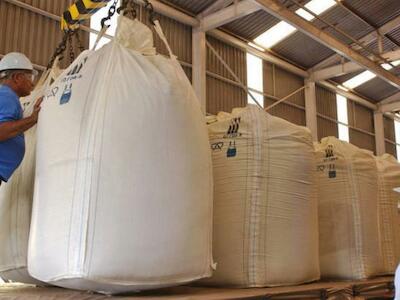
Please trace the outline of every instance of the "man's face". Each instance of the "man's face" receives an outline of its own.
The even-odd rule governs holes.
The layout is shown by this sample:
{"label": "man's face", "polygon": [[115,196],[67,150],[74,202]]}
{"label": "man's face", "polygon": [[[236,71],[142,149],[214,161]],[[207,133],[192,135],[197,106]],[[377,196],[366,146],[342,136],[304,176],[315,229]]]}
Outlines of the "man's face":
{"label": "man's face", "polygon": [[32,72],[26,71],[22,71],[20,72],[16,72],[12,77],[16,87],[18,96],[23,97],[30,95],[34,87],[34,82],[35,78]]}

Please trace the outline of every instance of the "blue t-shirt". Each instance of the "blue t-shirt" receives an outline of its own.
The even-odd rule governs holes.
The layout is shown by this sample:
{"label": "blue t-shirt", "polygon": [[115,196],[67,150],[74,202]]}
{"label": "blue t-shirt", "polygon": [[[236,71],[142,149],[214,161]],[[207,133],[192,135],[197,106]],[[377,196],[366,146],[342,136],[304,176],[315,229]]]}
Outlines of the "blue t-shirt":
{"label": "blue t-shirt", "polygon": [[[25,144],[24,135],[22,134],[5,141],[0,142],[0,180],[7,182],[11,175],[20,164],[25,154]],[[23,116],[23,112],[21,104],[17,95],[11,88],[6,85],[0,85],[0,122],[21,120]]]}

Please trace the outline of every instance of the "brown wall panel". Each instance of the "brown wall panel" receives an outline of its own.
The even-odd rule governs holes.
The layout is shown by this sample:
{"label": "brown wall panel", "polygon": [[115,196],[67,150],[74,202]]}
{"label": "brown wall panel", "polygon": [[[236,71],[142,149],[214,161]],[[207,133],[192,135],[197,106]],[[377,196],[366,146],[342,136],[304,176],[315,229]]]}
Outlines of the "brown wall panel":
{"label": "brown wall panel", "polygon": [[324,88],[317,85],[316,88],[317,113],[319,113],[332,119],[333,119],[337,120],[337,113],[336,98],[336,94]]}
{"label": "brown wall panel", "polygon": [[[281,103],[266,111],[272,115],[282,118],[290,122],[298,125],[305,126],[306,124],[305,116],[305,112],[303,109],[291,106],[285,103]],[[272,104],[276,102],[276,101],[266,98],[265,99],[265,106],[271,105]]]}
{"label": "brown wall panel", "polygon": [[371,151],[375,153],[376,151],[375,141],[375,137],[365,133],[358,131],[354,129],[350,128],[349,130],[349,134],[350,142],[354,145],[363,149],[365,149]]}
{"label": "brown wall panel", "polygon": [[[210,36],[207,36],[207,40],[228,65],[245,86],[247,81],[246,62],[246,55],[245,51],[227,44],[216,39]],[[210,71],[225,78],[235,81],[234,77],[230,73],[212,51],[207,47],[207,71]]]}
{"label": "brown wall panel", "polygon": [[370,109],[366,107],[360,105],[352,101],[348,101],[348,117],[349,125],[366,131],[372,133],[374,133],[374,122],[373,111]]}
{"label": "brown wall panel", "polygon": [[[263,69],[264,93],[272,96],[276,98],[264,97],[264,107],[267,107],[271,105],[295,91],[304,85],[304,82],[302,78],[281,69],[268,62],[264,61],[263,64]],[[284,119],[295,124],[305,126],[305,110],[300,108],[305,106],[305,102],[304,89],[279,104],[268,110],[269,113],[276,116]],[[300,107],[293,106],[287,103],[292,103]]]}
{"label": "brown wall panel", "polygon": [[[304,86],[304,80],[300,77],[289,72],[274,66],[274,65],[265,61],[263,62],[263,68],[264,92],[269,95],[276,97],[277,99],[281,99],[287,96],[300,88]],[[292,103],[302,107],[306,106],[305,105],[305,97],[304,90],[302,90],[285,100],[284,102]]]}
{"label": "brown wall panel", "polygon": [[395,142],[395,131],[394,120],[386,116],[384,116],[384,126],[385,138],[390,140],[391,141]]}
{"label": "brown wall panel", "polygon": [[221,111],[231,112],[233,108],[240,107],[245,107],[247,104],[247,100],[246,93],[239,87],[226,82],[219,79],[207,76],[207,113],[216,114]]}
{"label": "brown wall panel", "polygon": [[[207,48],[207,71],[222,77],[220,78],[215,78],[215,76],[207,75],[207,113],[215,114],[221,111],[231,112],[232,109],[236,107],[244,107],[247,103],[247,95],[241,87],[234,83],[235,79],[223,65],[219,59],[215,56],[209,48]],[[247,81],[246,66],[246,54],[243,50],[233,47],[207,35],[207,40],[245,85]]]}
{"label": "brown wall panel", "polygon": [[[33,63],[42,66],[46,66],[55,50],[57,45],[61,41],[63,33],[60,28],[60,22],[53,19],[39,14],[5,1],[0,1],[0,26],[1,30],[0,39],[0,54],[6,54],[14,51],[21,52],[28,56]],[[73,1],[69,0],[50,1],[24,0],[24,3],[59,16],[68,8]],[[80,35],[81,44],[86,48],[88,44],[89,34],[81,30]],[[76,46],[76,42],[74,38],[73,43],[76,55],[79,53]],[[70,61],[67,53],[66,57],[64,65]]]}
{"label": "brown wall panel", "polygon": [[318,140],[320,140],[324,137],[331,136],[338,137],[338,128],[337,123],[334,122],[323,118],[322,117],[318,117],[317,119],[318,125]]}
{"label": "brown wall panel", "polygon": [[388,142],[385,142],[386,152],[387,153],[391,154],[392,155],[397,158],[396,145],[392,143]]}

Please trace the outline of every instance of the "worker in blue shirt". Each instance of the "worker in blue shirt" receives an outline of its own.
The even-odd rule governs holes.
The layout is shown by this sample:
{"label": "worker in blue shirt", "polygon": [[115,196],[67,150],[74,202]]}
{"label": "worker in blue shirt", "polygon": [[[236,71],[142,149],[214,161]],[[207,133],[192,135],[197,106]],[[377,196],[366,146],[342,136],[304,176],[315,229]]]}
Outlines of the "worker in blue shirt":
{"label": "worker in blue shirt", "polygon": [[0,185],[2,181],[7,182],[15,170],[20,164],[23,159],[25,152],[25,147],[24,132],[36,124],[41,105],[42,98],[36,100],[32,114],[29,117],[23,118],[23,111],[19,98],[27,96],[32,92],[34,85],[34,81],[37,71],[33,69],[32,64],[26,56],[21,53],[13,52],[4,56],[0,63],[0,158]]}

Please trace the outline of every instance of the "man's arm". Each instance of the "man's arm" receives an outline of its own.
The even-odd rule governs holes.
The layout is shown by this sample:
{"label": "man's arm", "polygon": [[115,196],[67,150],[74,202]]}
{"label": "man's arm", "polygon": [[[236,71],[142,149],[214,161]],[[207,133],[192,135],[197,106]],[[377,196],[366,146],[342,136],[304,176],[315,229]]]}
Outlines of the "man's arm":
{"label": "man's arm", "polygon": [[41,107],[40,106],[42,101],[42,97],[36,101],[32,114],[28,117],[20,120],[15,121],[11,121],[1,122],[0,125],[0,142],[7,140],[16,136],[24,132],[35,125],[37,123],[39,112]]}
{"label": "man's arm", "polygon": [[24,132],[36,124],[37,120],[34,119],[33,116],[31,116],[20,120],[14,121],[1,122],[0,125],[0,142],[10,139]]}

